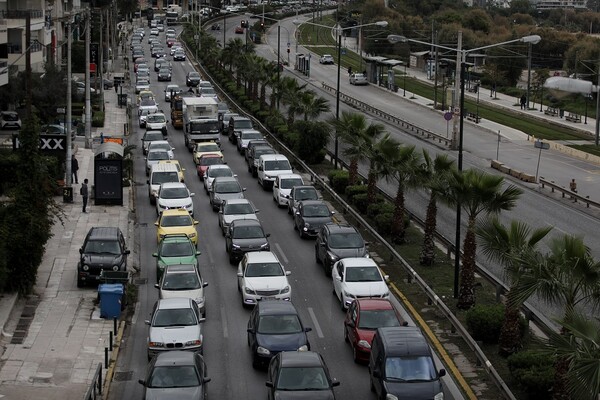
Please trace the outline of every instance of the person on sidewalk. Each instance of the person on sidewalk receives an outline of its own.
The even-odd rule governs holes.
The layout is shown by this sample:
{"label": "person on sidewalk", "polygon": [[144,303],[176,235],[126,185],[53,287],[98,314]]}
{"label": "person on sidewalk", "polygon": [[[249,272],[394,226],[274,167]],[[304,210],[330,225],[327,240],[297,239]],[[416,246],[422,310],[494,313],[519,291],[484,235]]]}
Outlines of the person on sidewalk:
{"label": "person on sidewalk", "polygon": [[75,158],[77,157],[72,156],[71,161],[71,165],[72,179],[77,185],[78,183],[78,168],[79,170],[78,160]]}
{"label": "person on sidewalk", "polygon": [[526,105],[527,101],[525,94],[523,94],[520,99],[520,105],[522,110],[526,110],[527,109]]}
{"label": "person on sidewalk", "polygon": [[86,210],[88,199],[88,193],[89,195],[88,187],[88,179],[86,178],[83,183],[80,189],[80,194],[82,195],[83,203],[82,212],[84,213],[88,212]]}
{"label": "person on sidewalk", "polygon": [[352,68],[350,65],[348,68],[348,74],[349,76],[352,75]]}

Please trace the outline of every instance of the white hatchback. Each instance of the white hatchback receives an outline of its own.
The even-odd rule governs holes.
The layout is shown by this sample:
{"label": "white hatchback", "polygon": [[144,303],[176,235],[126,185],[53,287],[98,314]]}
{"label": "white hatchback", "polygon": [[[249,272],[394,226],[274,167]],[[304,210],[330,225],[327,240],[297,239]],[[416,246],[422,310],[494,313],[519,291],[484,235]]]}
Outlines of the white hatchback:
{"label": "white hatchback", "polygon": [[206,314],[205,305],[205,298],[204,289],[209,283],[204,282],[196,266],[192,264],[173,264],[166,267],[159,283],[154,285],[159,291],[159,299],[174,298],[190,298],[194,300],[200,310],[201,314],[204,318]]}
{"label": "white hatchback", "polygon": [[166,209],[178,209],[185,208],[193,217],[194,210],[192,198],[195,194],[190,192],[185,183],[177,182],[162,183],[157,193],[156,206],[156,210],[157,216]]}
{"label": "white hatchback", "polygon": [[213,180],[217,177],[238,177],[233,172],[229,166],[222,164],[218,164],[214,165],[210,165],[207,170],[205,174],[204,181],[203,180],[205,190],[207,194],[210,192],[212,185]]}
{"label": "white hatchback", "polygon": [[382,298],[389,299],[390,293],[386,281],[389,277],[382,275],[381,271],[373,259],[360,257],[353,257],[343,259],[334,264],[332,271],[333,291],[340,301],[342,310],[346,310],[349,305],[356,299],[363,298]]}
{"label": "white hatchback", "polygon": [[273,187],[273,198],[279,207],[287,206],[289,200],[289,196],[293,187],[296,186],[301,186],[305,184],[301,176],[297,174],[285,174],[277,176],[274,182]]}

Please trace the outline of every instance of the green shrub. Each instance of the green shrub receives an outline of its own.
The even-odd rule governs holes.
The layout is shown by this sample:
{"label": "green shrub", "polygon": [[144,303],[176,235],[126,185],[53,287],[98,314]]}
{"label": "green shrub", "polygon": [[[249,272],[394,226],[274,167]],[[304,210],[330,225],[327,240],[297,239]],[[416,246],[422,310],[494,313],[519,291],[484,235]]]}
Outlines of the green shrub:
{"label": "green shrub", "polygon": [[394,211],[394,205],[391,203],[387,201],[379,201],[373,204],[369,204],[367,207],[367,215],[374,218],[375,217],[380,214],[389,213],[393,213]]}
{"label": "green shrub", "polygon": [[393,218],[393,212],[388,213],[381,213],[375,217],[375,224],[377,229],[380,234],[387,235],[391,233],[391,230]]}
{"label": "green shrub", "polygon": [[294,148],[299,138],[298,134],[296,132],[292,131],[288,131],[281,135],[283,143],[289,148]]}
{"label": "green shrub", "polygon": [[92,121],[92,127],[103,127],[104,125],[104,120],[105,116],[104,112],[96,112],[93,114]]}
{"label": "green shrub", "polygon": [[275,132],[281,136],[287,134],[289,130],[287,125],[285,124],[280,124],[275,127]]}
{"label": "green shrub", "polygon": [[267,120],[270,115],[271,115],[269,111],[265,110],[259,110],[255,115],[261,122],[266,123]]}
{"label": "green shrub", "polygon": [[349,177],[349,171],[341,170],[337,169],[339,170],[334,170],[330,171],[329,176],[329,181],[333,189],[338,193],[343,193],[348,185]]}
{"label": "green shrub", "polygon": [[498,341],[504,317],[504,305],[498,304],[500,305],[476,305],[466,313],[466,322],[468,330],[474,339],[489,344],[496,344]]}
{"label": "green shrub", "polygon": [[345,192],[344,193],[347,197],[349,202],[353,203],[353,199],[355,195],[362,194],[366,194],[368,189],[368,185],[350,185],[345,188]]}
{"label": "green shrub", "polygon": [[512,378],[519,384],[528,395],[529,399],[544,399],[551,398],[551,389],[553,385],[554,377],[554,373],[553,360],[551,356],[539,353],[535,349],[516,353],[508,357],[507,362]]}

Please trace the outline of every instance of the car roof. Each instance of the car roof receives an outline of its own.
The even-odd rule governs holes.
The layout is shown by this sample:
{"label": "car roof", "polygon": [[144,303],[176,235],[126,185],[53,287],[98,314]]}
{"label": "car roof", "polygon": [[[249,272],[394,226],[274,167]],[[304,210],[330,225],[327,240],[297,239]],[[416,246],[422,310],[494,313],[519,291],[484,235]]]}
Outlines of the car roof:
{"label": "car roof", "polygon": [[294,305],[290,301],[280,300],[269,300],[267,301],[262,301],[258,302],[256,306],[258,311],[259,315],[270,315],[293,314],[298,314],[298,312]]}
{"label": "car roof", "polygon": [[426,340],[419,328],[415,327],[386,327],[384,328],[378,328],[377,333],[376,333],[382,341],[386,350],[386,356],[400,356],[431,355],[430,350]]}
{"label": "car roof", "polygon": [[173,264],[171,265],[167,265],[165,271],[165,273],[187,273],[192,272],[197,273],[195,265],[191,264]]}
{"label": "car roof", "polygon": [[359,299],[354,300],[358,305],[361,310],[394,310],[394,308],[390,301],[387,299],[363,298]]}
{"label": "car roof", "polygon": [[306,351],[302,352],[296,351],[291,351],[287,352],[281,352],[281,367],[305,367],[322,366],[322,360],[319,353],[311,351]]}
{"label": "car roof", "polygon": [[[248,263],[271,262],[279,262],[279,261],[274,253],[270,251],[259,251],[255,252],[250,252],[245,254],[246,259]],[[234,220],[237,221],[245,221],[243,220]]]}
{"label": "car roof", "polygon": [[343,258],[341,261],[346,268],[360,267],[371,266],[376,266],[377,268],[377,265],[373,259],[364,257],[350,257],[348,258]]}
{"label": "car roof", "polygon": [[222,164],[217,164],[209,166],[209,169],[231,169],[228,165]]}
{"label": "car roof", "polygon": [[226,205],[237,204],[251,204],[249,200],[247,199],[228,199],[223,202],[224,203],[228,204]]}
{"label": "car roof", "polygon": [[113,239],[117,238],[120,231],[119,227],[92,227],[88,234],[89,239],[94,240]]}
{"label": "car roof", "polygon": [[358,232],[356,228],[353,226],[349,224],[343,223],[329,223],[325,225],[327,229],[328,229],[330,233],[334,233],[353,232]]}
{"label": "car roof", "polygon": [[216,182],[220,183],[223,182],[227,182],[234,181],[239,183],[236,177],[216,177],[214,181],[216,185]]}
{"label": "car roof", "polygon": [[163,217],[167,216],[176,215],[187,215],[191,217],[189,213],[186,209],[182,209],[170,208],[172,209],[167,209],[162,211],[162,213],[161,213]]}
{"label": "car roof", "polygon": [[168,298],[166,299],[158,299],[158,309],[174,309],[187,308],[191,308],[191,298]]}
{"label": "car roof", "polygon": [[303,190],[310,189],[314,189],[316,192],[316,188],[312,185],[297,185],[293,187],[292,190],[296,190],[303,189]]}
{"label": "car roof", "polygon": [[164,352],[160,352],[156,357],[154,364],[156,366],[181,365],[189,365],[194,364],[194,358],[196,355],[196,353],[188,351],[168,351]]}
{"label": "car roof", "polygon": [[151,173],[158,172],[178,172],[177,166],[173,164],[158,162],[160,163],[154,164],[152,165],[151,169]]}
{"label": "car roof", "polygon": [[161,184],[161,188],[177,188],[182,187],[187,189],[187,187],[185,183],[179,182],[166,182]]}
{"label": "car roof", "polygon": [[290,179],[302,179],[302,177],[298,174],[283,174],[278,176],[279,180]]}
{"label": "car roof", "polygon": [[300,202],[303,206],[310,206],[323,205],[329,208],[325,202],[326,201],[320,200],[304,200]]}
{"label": "car roof", "polygon": [[277,153],[275,154],[264,154],[259,157],[266,161],[271,161],[286,160],[290,161],[284,155]]}
{"label": "car roof", "polygon": [[260,222],[260,221],[253,219],[235,219],[235,220],[231,222],[231,227],[233,228],[241,226],[262,226]]}
{"label": "car roof", "polygon": [[[188,234],[178,233],[175,233],[171,234],[165,234],[162,238],[161,243],[168,242],[166,241],[173,242],[179,242],[183,241],[192,243],[193,244],[187,235]],[[166,209],[163,213],[167,211]]]}
{"label": "car roof", "polygon": [[200,158],[222,158],[222,156],[218,154],[214,153],[208,153],[206,154],[202,154]]}

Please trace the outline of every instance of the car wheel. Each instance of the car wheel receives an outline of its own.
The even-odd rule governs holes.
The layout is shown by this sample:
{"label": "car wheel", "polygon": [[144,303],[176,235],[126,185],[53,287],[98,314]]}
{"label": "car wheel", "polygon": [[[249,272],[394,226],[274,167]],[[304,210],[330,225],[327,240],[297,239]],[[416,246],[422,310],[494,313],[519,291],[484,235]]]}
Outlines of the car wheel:
{"label": "car wheel", "polygon": [[231,254],[229,257],[229,262],[231,265],[235,265],[235,259]]}
{"label": "car wheel", "polygon": [[315,260],[317,264],[322,264],[322,262],[318,255],[318,251],[316,247],[315,249]]}
{"label": "car wheel", "polygon": [[342,296],[340,296],[340,302],[341,310],[345,313],[346,311],[345,304]]}
{"label": "car wheel", "polygon": [[293,226],[294,230],[296,230],[297,232],[298,228],[295,222],[294,222]]}

